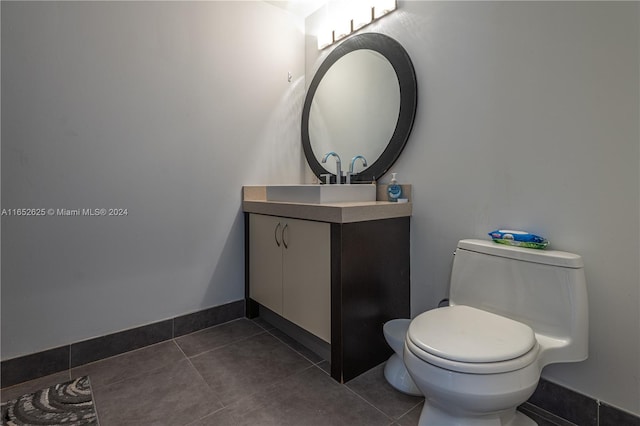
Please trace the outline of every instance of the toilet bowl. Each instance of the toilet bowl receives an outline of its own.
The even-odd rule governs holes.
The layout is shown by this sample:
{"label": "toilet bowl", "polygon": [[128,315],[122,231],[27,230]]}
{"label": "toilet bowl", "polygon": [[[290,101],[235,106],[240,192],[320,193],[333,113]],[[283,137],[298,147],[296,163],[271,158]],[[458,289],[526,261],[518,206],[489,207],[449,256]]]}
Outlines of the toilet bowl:
{"label": "toilet bowl", "polygon": [[535,391],[540,375],[540,367],[537,361],[540,348],[531,329],[524,324],[467,306],[459,305],[429,311],[416,317],[410,327],[405,341],[404,360],[408,369],[414,372],[417,385],[428,397],[429,410],[424,410],[420,425],[501,425],[530,424],[516,411],[516,407],[528,399]]}
{"label": "toilet bowl", "polygon": [[394,352],[385,364],[384,371],[384,376],[391,386],[403,393],[415,396],[421,396],[422,394],[413,381],[408,372],[403,361],[403,354],[406,335],[408,329],[411,322],[411,319],[395,319],[384,324],[383,331],[385,338],[387,342]]}
{"label": "toilet bowl", "polygon": [[458,244],[452,270],[450,289],[450,306],[431,310],[416,316],[410,323],[404,342],[403,361],[416,386],[426,398],[419,422],[420,426],[529,426],[537,423],[515,409],[532,395],[538,383],[542,369],[550,363],[582,361],[587,358],[588,336],[587,293],[581,256],[564,252],[534,250],[496,244],[490,241],[462,240]]}

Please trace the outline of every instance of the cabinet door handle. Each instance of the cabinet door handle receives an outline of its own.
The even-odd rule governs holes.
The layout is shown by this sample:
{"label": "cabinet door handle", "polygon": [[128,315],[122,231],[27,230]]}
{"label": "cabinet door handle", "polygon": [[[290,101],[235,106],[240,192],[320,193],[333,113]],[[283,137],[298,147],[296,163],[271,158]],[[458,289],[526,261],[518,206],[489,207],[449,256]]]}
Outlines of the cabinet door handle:
{"label": "cabinet door handle", "polygon": [[279,247],[281,246],[281,242],[277,240],[279,239],[277,238],[278,234],[278,229],[281,228],[281,223],[278,223],[275,228],[274,231],[274,238],[277,245]]}
{"label": "cabinet door handle", "polygon": [[288,245],[285,238],[285,232],[288,228],[288,224],[285,224],[285,225],[282,231],[282,242],[286,250],[287,248],[288,250]]}

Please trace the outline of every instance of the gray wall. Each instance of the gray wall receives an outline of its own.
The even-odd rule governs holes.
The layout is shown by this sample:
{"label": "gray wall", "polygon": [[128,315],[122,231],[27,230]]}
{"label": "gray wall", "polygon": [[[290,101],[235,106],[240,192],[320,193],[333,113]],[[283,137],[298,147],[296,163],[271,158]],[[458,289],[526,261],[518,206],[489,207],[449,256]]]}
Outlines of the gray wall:
{"label": "gray wall", "polygon": [[[412,222],[412,314],[433,308],[447,295],[452,253],[459,238],[487,238],[487,232],[499,227],[526,229],[549,238],[553,248],[579,253],[584,257],[590,301],[590,356],[587,362],[548,366],[543,377],[640,415],[640,329],[639,212],[640,174],[639,3],[471,2],[435,2],[399,1],[399,10],[364,30],[388,34],[403,44],[412,58],[418,76],[419,104],[415,126],[407,147],[393,169],[401,182],[413,183],[414,211]],[[326,8],[307,18],[307,82],[331,48],[318,53],[314,33],[330,13]]]}
{"label": "gray wall", "polygon": [[262,2],[2,2],[2,208],[128,208],[128,217],[2,217],[2,360],[114,332],[244,298],[243,221],[241,211],[241,185],[250,183],[300,181],[304,172],[299,139],[300,109],[304,94],[304,26],[280,9]]}

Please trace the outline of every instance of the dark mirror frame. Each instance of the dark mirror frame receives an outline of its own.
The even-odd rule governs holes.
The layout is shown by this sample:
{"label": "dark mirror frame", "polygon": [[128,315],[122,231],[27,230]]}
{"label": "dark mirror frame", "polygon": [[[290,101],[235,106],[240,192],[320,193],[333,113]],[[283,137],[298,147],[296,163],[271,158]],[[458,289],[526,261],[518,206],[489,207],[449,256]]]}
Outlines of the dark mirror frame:
{"label": "dark mirror frame", "polygon": [[[350,37],[331,52],[319,67],[309,87],[303,108],[301,132],[304,153],[309,165],[316,176],[329,173],[318,161],[312,150],[309,132],[309,116],[314,95],[322,79],[334,63],[345,55],[356,50],[365,49],[376,51],[385,57],[390,63],[394,69],[399,82],[400,94],[400,108],[395,130],[383,153],[363,171],[352,176],[352,182],[368,182],[381,177],[386,173],[398,158],[405,146],[412,130],[417,108],[417,82],[414,67],[406,50],[395,40],[385,35],[377,33],[365,33]],[[345,159],[341,161],[347,168],[351,159]],[[331,181],[335,182],[335,172],[331,177]]]}

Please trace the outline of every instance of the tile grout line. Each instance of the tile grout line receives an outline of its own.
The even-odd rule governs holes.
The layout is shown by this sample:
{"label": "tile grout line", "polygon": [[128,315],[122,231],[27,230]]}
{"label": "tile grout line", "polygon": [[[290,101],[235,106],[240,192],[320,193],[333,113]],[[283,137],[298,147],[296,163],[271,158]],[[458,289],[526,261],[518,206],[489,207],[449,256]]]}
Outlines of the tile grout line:
{"label": "tile grout line", "polygon": [[257,394],[261,392],[270,392],[270,390],[278,385],[283,382],[295,376],[303,373],[315,367],[311,364],[302,369],[298,371],[293,372],[290,374],[283,376],[276,380],[270,383],[268,386],[261,390],[255,391],[249,394],[243,395],[242,397],[228,405],[226,407],[230,406],[234,404],[238,404],[248,398]]}
{"label": "tile grout line", "polygon": [[396,420],[397,421],[408,414],[410,412],[418,407],[419,405],[424,403],[424,401],[421,401],[417,403],[405,412],[400,415]]}
{"label": "tile grout line", "polygon": [[[7,388],[41,378],[53,374],[59,373],[65,370],[69,371],[70,377],[72,369],[96,362],[126,353],[131,352],[130,350],[103,358],[97,359],[90,362],[73,366],[72,347],[77,344],[93,340],[114,336],[123,332],[142,329],[148,326],[153,326],[171,320],[171,337],[133,350],[143,349],[145,347],[170,340],[175,337],[176,319],[193,315],[201,314],[214,309],[221,308],[222,315],[226,318],[225,314],[233,314],[233,310],[230,310],[229,305],[243,302],[243,298],[236,301],[227,303],[223,305],[215,306],[187,314],[177,316],[154,322],[99,336],[91,337],[50,349],[63,349],[68,346],[68,367],[57,371],[20,381],[4,387]],[[246,313],[244,307],[239,316],[230,319],[220,324],[211,325],[216,326],[239,319],[246,318]],[[32,354],[28,354],[7,360],[3,360],[2,363],[16,359],[27,357],[31,355],[42,354],[50,350],[46,349]],[[194,332],[200,331],[196,329]]]}
{"label": "tile grout line", "polygon": [[68,370],[70,379],[71,381],[72,359],[72,355],[71,344],[69,344],[69,357]]}
{"label": "tile grout line", "polygon": [[[166,344],[170,341],[179,351],[183,358],[180,362],[186,359],[189,364],[211,392],[217,397],[216,393],[202,375],[192,362],[190,359],[215,350],[223,348],[232,344],[238,343],[260,335],[265,333],[264,329],[259,331],[259,332],[231,342],[219,347],[189,357],[177,341],[177,338],[173,338],[160,342],[120,354],[90,363],[84,365],[96,364],[103,361],[146,349],[156,345]],[[221,399],[216,400],[220,403],[220,407],[213,411],[206,413],[202,418],[194,420],[195,422],[213,414],[229,406],[224,404],[224,403]],[[138,375],[134,375],[109,383],[108,385],[116,384]],[[143,374],[150,374],[166,366],[168,364],[164,364],[154,369],[148,371]],[[206,330],[205,328],[188,334],[194,334]],[[207,328],[213,328],[227,324],[223,323]],[[227,323],[239,320],[241,319],[235,319],[227,322]]]}
{"label": "tile grout line", "polygon": [[325,371],[322,367],[319,366],[324,362],[328,362],[330,367],[330,362],[329,362],[326,360],[322,360],[318,362],[313,365],[315,366],[321,370],[322,372],[326,374],[330,377],[331,377],[330,370],[329,372]]}
{"label": "tile grout line", "polygon": [[[267,328],[267,327],[259,323],[252,319],[244,317],[249,321],[250,321],[254,324],[263,329],[264,331],[269,332],[271,332],[269,331],[277,328],[273,326],[270,327],[272,328]],[[260,318],[259,316],[258,318]]]}
{"label": "tile grout line", "polygon": [[379,412],[384,416],[389,419],[390,419],[392,423],[396,422],[396,419],[394,419],[389,416],[376,406],[358,393],[354,390],[350,388],[346,383],[342,385],[352,393],[372,407]]}
{"label": "tile grout line", "polygon": [[[306,356],[300,352],[283,340],[268,330],[266,330],[267,333],[285,345],[290,349],[308,361],[313,365],[315,365],[326,360],[323,359],[317,363],[313,361]],[[310,349],[306,348],[310,351],[313,352]]]}
{"label": "tile grout line", "polygon": [[89,387],[91,392],[92,400],[94,405],[94,409],[96,416],[96,418],[97,426],[101,426],[100,425],[98,410],[98,405],[96,400],[94,396],[95,396],[93,388],[93,385],[91,381],[91,379],[87,374],[89,382]]}
{"label": "tile grout line", "polygon": [[157,346],[166,343],[174,339],[168,339],[135,349],[128,351],[97,360],[87,363],[73,367],[73,369],[81,368],[112,359],[119,357],[137,352]]}
{"label": "tile grout line", "polygon": [[[298,352],[292,349],[279,339],[257,324],[262,330],[259,332],[228,343],[222,346],[218,347],[193,355],[189,357],[180,346],[178,342],[174,339],[172,339],[176,345],[194,369],[211,390],[214,391],[209,384],[192,362],[191,359],[201,356],[207,353],[219,350],[234,344],[240,343],[260,335],[267,334],[272,336],[279,342],[289,348],[294,352],[298,354]],[[285,376],[278,381],[271,384],[279,383],[289,377],[291,377],[299,372],[295,372],[286,376]],[[224,406],[220,409],[225,408],[242,400],[245,397],[226,405],[221,400],[220,403]],[[309,361],[306,357],[302,357],[311,364],[300,372],[305,371],[314,366],[313,362]],[[255,394],[255,392],[245,396],[246,397]],[[218,410],[207,414],[207,416],[212,414]],[[240,320],[240,319],[229,321],[230,322]],[[255,324],[253,321],[249,320],[250,321]],[[218,326],[213,326],[212,328]],[[207,330],[203,329],[202,331]]]}
{"label": "tile grout line", "polygon": [[[526,416],[528,412],[529,413],[537,416],[542,418],[556,426],[578,426],[578,425],[551,412],[534,404],[530,403],[536,410],[539,410],[539,412],[524,407],[525,412],[524,413]],[[598,419],[596,419],[596,426],[598,423]],[[562,424],[558,423],[560,420]]]}
{"label": "tile grout line", "polygon": [[[247,398],[255,395],[261,391],[255,391],[255,392],[245,395],[241,398],[226,405],[221,401],[220,402],[223,406],[220,408],[211,412],[200,418],[183,426],[188,426],[194,424],[199,421],[221,411],[233,405],[239,404]],[[316,365],[311,365],[297,372],[291,374],[271,383],[267,388],[263,389],[262,392],[268,392],[271,388],[276,386],[287,379],[292,377],[298,374],[301,374],[306,371],[314,367]],[[194,369],[199,372],[194,365]]]}
{"label": "tile grout line", "polygon": [[[233,344],[238,343],[263,334],[267,334],[271,335],[266,328],[256,323],[248,318],[244,318],[262,329],[260,332],[247,336],[241,339],[230,342],[222,346],[205,351],[191,356],[192,357],[187,356],[177,342],[175,342],[191,365],[209,388],[215,393],[209,384],[204,378],[198,369],[192,364],[191,359],[216,350],[221,349]],[[256,391],[226,405],[223,401],[219,401],[222,406],[216,410],[210,412],[198,419],[184,426],[192,425],[198,422],[235,404],[238,404],[248,397],[255,395],[259,391]],[[296,373],[293,373],[276,382],[273,382],[269,387],[273,386],[283,381],[287,378],[305,371],[314,366],[312,365]],[[241,318],[232,321],[240,320]],[[202,331],[207,329],[203,329]]]}
{"label": "tile grout line", "polygon": [[[318,368],[322,373],[327,374],[319,365],[319,364],[327,360],[323,359],[317,362],[311,360],[274,334],[270,332],[270,329],[265,331],[272,336],[308,361],[312,363],[312,366]],[[338,383],[347,389],[352,393],[372,407],[384,416],[390,420],[390,424],[392,424],[398,419],[394,419],[389,416],[362,396],[352,389],[346,384],[342,384]],[[401,415],[404,415],[418,406],[422,402],[419,402],[406,412]],[[329,377],[332,376],[328,373]],[[301,371],[306,371],[306,369]],[[291,375],[287,377],[291,377]]]}
{"label": "tile grout line", "polygon": [[224,406],[218,409],[207,414],[183,426],[188,426],[193,425],[200,421],[205,419],[206,418],[227,408],[228,407]]}
{"label": "tile grout line", "polygon": [[[295,339],[285,333],[277,328],[273,326],[269,329],[259,324],[256,324],[259,326],[265,330],[269,334],[275,338],[279,341],[283,343],[289,348],[308,361],[315,366],[319,368],[324,372],[318,365],[321,363],[326,361],[329,362],[328,360],[322,359],[316,362],[310,359],[302,353],[296,349],[288,343],[270,331],[273,330],[278,330],[286,335],[290,338],[295,341]],[[304,347],[311,352],[315,354],[315,352],[296,341],[299,344]],[[249,318],[250,322],[251,321],[255,324],[257,323]],[[322,358],[319,354],[318,357]],[[327,374],[331,377],[330,373]]]}
{"label": "tile grout line", "polygon": [[[135,373],[111,382],[107,382],[100,385],[101,386],[111,386],[122,382],[132,378],[136,378],[145,375],[151,374],[169,365],[170,364],[166,363],[150,370],[142,372]],[[80,368],[98,363],[139,351],[150,348],[150,347],[168,343],[174,339],[171,339],[149,345],[141,348],[126,352],[86,364],[73,368]],[[86,375],[90,376],[89,374]]]}
{"label": "tile grout line", "polygon": [[[185,358],[189,364],[211,392],[218,398],[217,394],[195,366],[192,362],[189,356],[188,357],[177,341],[173,337],[172,341],[178,348]],[[185,425],[186,426],[193,424],[226,408],[228,408],[221,399],[216,400],[220,403],[221,407],[204,415],[201,417]]]}
{"label": "tile grout line", "polygon": [[[217,347],[208,349],[197,353],[190,356],[183,352],[187,358],[193,358],[198,357],[207,353],[221,349],[233,344],[247,340],[253,337],[255,337],[265,333],[265,331],[260,331],[260,332],[247,336],[241,338]],[[179,346],[179,343],[176,341],[175,343]],[[179,336],[182,337],[184,336]],[[171,339],[174,340],[176,339]]]}
{"label": "tile grout line", "polygon": [[241,402],[247,398],[251,396],[255,395],[260,392],[268,392],[271,388],[275,387],[281,383],[295,376],[303,373],[309,370],[315,366],[312,364],[298,371],[292,372],[292,373],[282,377],[277,380],[272,382],[265,388],[261,390],[252,392],[252,393],[246,395],[230,404],[228,405],[236,404]]}

